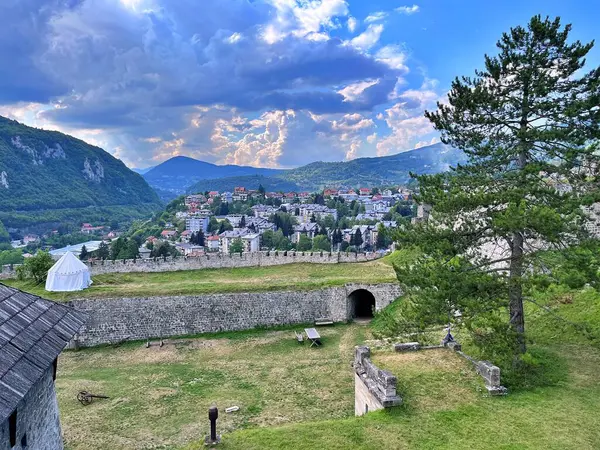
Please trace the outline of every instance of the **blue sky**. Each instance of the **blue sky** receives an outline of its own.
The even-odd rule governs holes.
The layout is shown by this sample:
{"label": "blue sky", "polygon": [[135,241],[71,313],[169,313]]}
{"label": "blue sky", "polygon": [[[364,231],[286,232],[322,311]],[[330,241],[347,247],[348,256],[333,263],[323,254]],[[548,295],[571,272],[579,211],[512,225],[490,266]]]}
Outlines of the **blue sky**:
{"label": "blue sky", "polygon": [[[453,78],[481,68],[484,53],[495,54],[495,41],[512,26],[525,25],[533,14],[560,16],[564,23],[573,23],[572,38],[587,42],[599,36],[600,2],[577,0],[504,0],[500,3],[469,0],[378,1],[334,0],[3,0],[0,4],[0,17],[4,18],[0,34],[0,113],[34,126],[67,132],[103,148],[133,167],[148,167],[179,154],[212,162],[288,168],[319,160],[333,161],[395,153],[436,142],[439,138],[422,113],[444,99]],[[594,48],[587,59],[589,68],[600,65],[600,48]]]}

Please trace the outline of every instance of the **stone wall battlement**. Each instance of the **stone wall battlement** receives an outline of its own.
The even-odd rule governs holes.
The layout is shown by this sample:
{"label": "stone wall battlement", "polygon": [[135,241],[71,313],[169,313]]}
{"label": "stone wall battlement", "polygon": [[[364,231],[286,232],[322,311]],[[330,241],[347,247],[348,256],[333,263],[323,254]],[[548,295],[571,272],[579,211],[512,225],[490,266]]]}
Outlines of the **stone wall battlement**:
{"label": "stone wall battlement", "polygon": [[[224,268],[272,266],[297,263],[330,264],[365,262],[377,259],[381,256],[376,253],[314,252],[273,251],[269,252],[258,252],[226,255],[218,253],[208,254],[197,257],[173,257],[130,260],[118,260],[92,261],[88,262],[92,276],[100,274],[109,273],[156,272]],[[15,278],[17,265],[5,265],[0,272],[0,279]]]}

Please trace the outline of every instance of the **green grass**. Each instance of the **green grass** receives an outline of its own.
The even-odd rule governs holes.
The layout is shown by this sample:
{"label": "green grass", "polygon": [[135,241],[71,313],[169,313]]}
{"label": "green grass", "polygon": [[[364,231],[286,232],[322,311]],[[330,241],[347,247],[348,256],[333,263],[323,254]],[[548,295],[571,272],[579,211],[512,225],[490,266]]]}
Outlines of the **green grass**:
{"label": "green grass", "polygon": [[43,285],[36,285],[29,281],[6,280],[5,283],[16,288],[57,301],[66,301],[76,298],[139,297],[149,296],[206,294],[285,290],[293,289],[298,290],[316,289],[343,285],[350,282],[379,283],[396,281],[395,273],[386,259],[361,263],[325,264],[311,264],[307,263],[265,267],[256,267],[147,273],[113,273],[93,276],[93,285],[84,291],[61,293],[46,292]]}
{"label": "green grass", "polygon": [[[590,289],[572,292],[559,288],[538,294],[537,301],[570,322],[561,320],[532,304],[528,304],[529,356],[530,370],[521,386],[530,386],[513,391],[507,397],[489,397],[468,364],[450,352],[432,351],[403,355],[381,352],[374,355],[375,362],[398,376],[400,390],[405,400],[404,405],[396,409],[371,413],[364,417],[300,423],[268,428],[242,429],[225,436],[224,449],[292,449],[299,448],[350,449],[558,449],[600,449],[600,351],[596,337],[600,327],[600,294]],[[187,450],[201,449],[199,444],[190,444]]]}
{"label": "green grass", "polygon": [[[129,343],[117,348],[105,347],[65,353],[60,358],[57,385],[63,428],[68,449],[201,449],[208,426],[207,408],[214,400],[221,409],[218,428],[223,435],[222,449],[258,449],[519,449],[600,449],[600,294],[591,289],[571,290],[555,286],[533,297],[542,308],[527,302],[528,370],[522,382],[505,397],[490,397],[469,363],[450,351],[434,350],[401,355],[386,351],[373,351],[374,363],[395,373],[404,404],[390,411],[380,411],[354,418],[353,347],[371,337],[371,327],[344,324],[321,329],[325,345],[318,349],[297,345],[290,329],[249,331],[207,335],[173,341],[164,347],[144,348],[143,343]],[[256,282],[271,283],[293,265],[275,268],[235,269],[257,275]],[[83,408],[74,398],[82,388],[111,396]],[[378,264],[391,270],[391,259],[404,256],[396,254],[377,262],[353,265],[353,271]],[[328,282],[343,275],[338,265],[323,267]],[[224,414],[224,408],[233,405],[241,406],[238,413]]]}
{"label": "green grass", "polygon": [[[350,368],[354,346],[365,339],[366,327],[354,325],[338,325],[320,329],[324,345],[318,348],[298,344],[291,330],[234,332],[222,335],[173,340],[162,347],[145,348],[144,343],[128,343],[118,348],[104,347],[64,353],[60,356],[57,389],[64,435],[68,449],[87,449],[178,448],[202,437],[206,432],[208,408],[214,400],[220,408],[219,430],[225,434],[235,430],[352,416],[354,387]],[[110,399],[96,401],[85,407],[77,402],[76,393],[81,390],[108,395]],[[240,406],[240,412],[225,414],[224,408],[233,405]]]}

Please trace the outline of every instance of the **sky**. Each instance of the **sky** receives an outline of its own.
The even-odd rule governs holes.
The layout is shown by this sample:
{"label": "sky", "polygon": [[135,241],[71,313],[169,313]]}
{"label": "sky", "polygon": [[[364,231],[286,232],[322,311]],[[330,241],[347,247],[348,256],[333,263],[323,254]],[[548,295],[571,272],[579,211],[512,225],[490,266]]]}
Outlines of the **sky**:
{"label": "sky", "polygon": [[[33,126],[65,132],[105,149],[131,167],[148,168],[179,154],[215,163],[291,168],[319,160],[336,161],[392,154],[437,142],[438,135],[422,112],[436,109],[436,102],[444,101],[455,76],[470,75],[483,66],[484,54],[496,54],[495,44],[505,30],[526,23],[534,14],[561,16],[563,23],[573,23],[572,38],[587,42],[599,37],[600,1],[596,0],[421,0],[415,3],[398,0],[4,0],[0,1],[0,114]],[[587,56],[589,68],[600,65],[600,43]]]}

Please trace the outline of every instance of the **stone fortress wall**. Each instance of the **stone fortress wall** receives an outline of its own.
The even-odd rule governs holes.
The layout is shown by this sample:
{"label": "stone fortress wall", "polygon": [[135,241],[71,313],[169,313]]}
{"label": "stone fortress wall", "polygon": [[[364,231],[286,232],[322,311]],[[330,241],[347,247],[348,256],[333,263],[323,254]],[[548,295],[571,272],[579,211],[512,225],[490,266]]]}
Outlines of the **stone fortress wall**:
{"label": "stone fortress wall", "polygon": [[[198,257],[174,257],[127,260],[111,260],[87,262],[92,276],[107,273],[156,272],[188,270],[226,268],[271,266],[298,263],[326,264],[349,263],[372,261],[381,257],[378,253],[313,252],[277,251],[257,252],[227,255],[216,253]],[[0,272],[0,279],[15,278],[17,265],[5,265]]]}
{"label": "stone fortress wall", "polygon": [[392,283],[370,285],[354,283],[344,286],[305,291],[282,291],[184,296],[174,296],[131,298],[77,299],[70,301],[69,305],[89,315],[88,320],[77,337],[77,346],[92,346],[126,341],[189,335],[211,332],[231,331],[291,324],[311,323],[318,318],[328,318],[336,322],[344,322],[352,319],[355,299],[349,297],[358,290],[368,290],[375,299],[375,310],[381,310],[402,294],[399,285]]}

